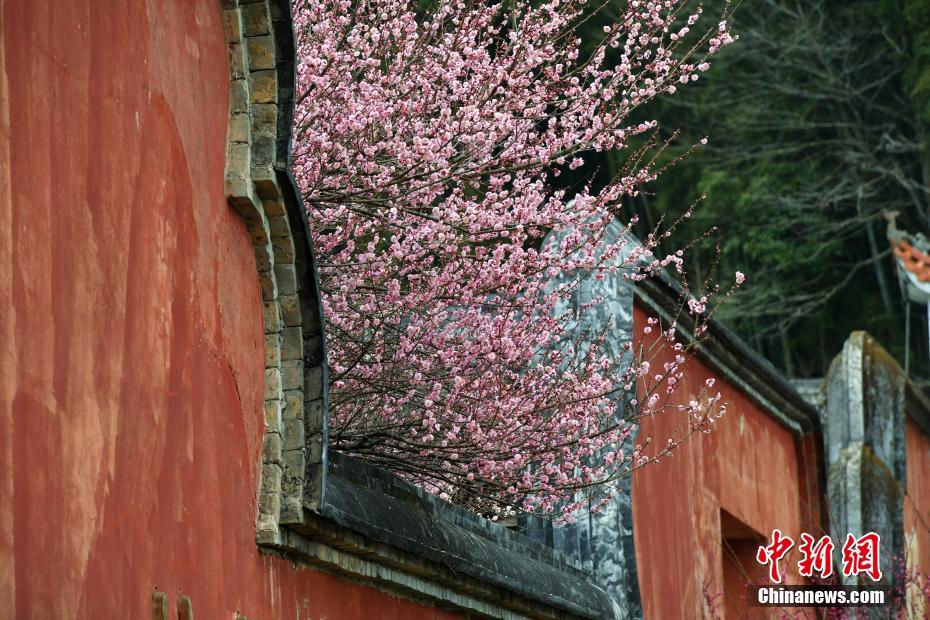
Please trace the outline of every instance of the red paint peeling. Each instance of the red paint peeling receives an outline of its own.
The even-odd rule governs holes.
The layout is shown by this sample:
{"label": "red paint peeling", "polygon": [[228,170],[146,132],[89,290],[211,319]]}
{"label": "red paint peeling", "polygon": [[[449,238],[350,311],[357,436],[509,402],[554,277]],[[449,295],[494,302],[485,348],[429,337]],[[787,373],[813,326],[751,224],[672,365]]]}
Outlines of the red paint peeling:
{"label": "red paint peeling", "polygon": [[[144,3],[80,0],[47,3],[0,0],[0,134],[0,307],[11,309],[0,316],[0,611],[0,618],[146,617],[153,589],[190,596],[200,618],[231,618],[238,611],[252,618],[365,618],[402,619],[455,617],[261,553],[254,544],[258,466],[262,436],[263,344],[261,307],[252,249],[242,221],[226,204],[223,187],[228,100],[228,71],[219,0],[150,0]],[[669,460],[634,474],[634,521],[639,578],[646,618],[701,617],[706,578],[710,594],[724,590],[732,576],[721,548],[721,510],[758,533],[816,531],[822,518],[814,438],[796,438],[733,386],[719,382],[729,412],[713,434],[692,439]],[[917,511],[930,521],[930,498],[913,484],[930,476],[930,441],[911,423],[907,424],[908,478],[915,509],[905,514],[906,530],[918,532],[916,546],[921,565],[930,568],[930,539],[918,525]],[[643,432],[661,444],[678,422],[659,417],[645,422]],[[711,369],[691,359],[682,395],[697,391]],[[636,307],[635,324],[642,326],[646,315]]]}
{"label": "red paint peeling", "polygon": [[178,593],[190,596],[199,618],[233,618],[237,611],[252,618],[360,618],[410,619],[454,616],[258,552],[254,539],[262,421],[263,341],[259,288],[252,249],[242,221],[226,204],[223,189],[228,100],[228,71],[219,0],[10,2],[0,2],[3,29],[0,86],[0,177],[9,199],[0,201],[0,300],[7,311],[0,318],[0,618],[147,618],[154,588],[168,593],[174,608]]}
{"label": "red paint peeling", "polygon": [[[756,569],[750,561],[753,556],[740,547],[725,559],[720,511],[724,511],[755,532],[768,537],[776,527],[796,540],[801,531],[816,531],[817,525],[804,517],[813,513],[801,498],[806,496],[807,473],[798,470],[799,454],[793,434],[698,359],[691,356],[686,363],[684,380],[674,396],[681,403],[700,393],[706,378],[716,377],[715,391],[720,391],[729,411],[715,423],[713,433],[693,435],[667,459],[633,473],[633,504],[636,556],[645,618],[704,617],[708,599],[727,590],[727,581],[734,581],[724,563],[734,564],[733,555],[742,559],[742,569],[752,576]],[[651,437],[655,446],[664,446],[668,438],[682,436],[684,418],[671,413],[662,413],[644,420],[639,438]],[[638,304],[634,309],[634,323],[639,338],[648,316]],[[659,367],[674,357],[669,349],[663,349],[651,364]],[[742,606],[724,595],[721,607],[733,613]],[[787,566],[786,583],[799,583],[796,567]]]}
{"label": "red paint peeling", "polygon": [[905,443],[907,466],[907,495],[904,500],[904,530],[908,556],[907,561],[909,568],[918,570],[923,579],[930,581],[930,489],[926,483],[930,478],[930,440],[911,419],[907,417],[905,428]]}

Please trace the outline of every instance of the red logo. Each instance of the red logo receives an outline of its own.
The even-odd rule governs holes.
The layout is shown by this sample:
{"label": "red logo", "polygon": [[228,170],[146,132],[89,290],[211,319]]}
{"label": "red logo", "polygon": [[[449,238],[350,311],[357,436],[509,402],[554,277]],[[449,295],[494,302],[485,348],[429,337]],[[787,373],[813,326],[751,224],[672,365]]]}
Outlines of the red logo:
{"label": "red logo", "polygon": [[[871,532],[857,538],[852,533],[848,534],[842,549],[842,573],[846,578],[865,574],[874,581],[880,581],[882,577],[879,554],[880,538],[878,534]],[[829,535],[816,539],[808,533],[801,533],[801,542],[798,548],[802,557],[798,562],[799,574],[804,577],[813,577],[815,572],[822,578],[830,577],[833,573],[833,553],[835,546]],[[769,566],[769,579],[775,583],[781,583],[782,575],[778,562],[783,559],[794,545],[794,541],[779,530],[773,530],[770,544],[759,547],[756,556],[758,563]]]}
{"label": "red logo", "polygon": [[778,561],[782,559],[794,545],[793,540],[789,537],[784,537],[779,529],[774,529],[772,535],[772,543],[767,546],[760,546],[755,557],[759,563],[764,565],[769,564],[769,576],[771,581],[775,583],[780,583],[782,578],[778,565]]}
{"label": "red logo", "polygon": [[852,534],[848,534],[842,550],[842,571],[844,576],[857,576],[862,573],[866,574],[874,581],[881,581],[882,575],[879,564],[879,552],[880,538],[878,534],[870,532],[857,539]]}
{"label": "red logo", "polygon": [[822,579],[833,575],[833,566],[832,555],[834,544],[829,536],[824,536],[815,543],[815,539],[807,533],[802,533],[799,548],[803,558],[798,562],[800,576],[812,577],[815,570]]}

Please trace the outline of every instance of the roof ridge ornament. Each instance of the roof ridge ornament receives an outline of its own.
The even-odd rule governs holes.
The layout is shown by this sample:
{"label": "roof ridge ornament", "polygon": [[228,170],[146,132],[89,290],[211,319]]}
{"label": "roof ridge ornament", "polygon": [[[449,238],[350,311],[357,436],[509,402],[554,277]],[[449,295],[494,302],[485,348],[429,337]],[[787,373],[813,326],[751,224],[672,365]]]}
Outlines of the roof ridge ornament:
{"label": "roof ridge ornament", "polygon": [[906,290],[908,298],[916,303],[927,304],[930,299],[930,240],[922,233],[911,234],[898,228],[896,222],[898,212],[885,210],[883,214],[888,223],[887,234],[899,271],[899,276],[907,282]]}
{"label": "roof ridge ornament", "polygon": [[883,215],[888,223],[887,234],[895,259],[899,282],[905,302],[905,351],[904,372],[907,377],[909,368],[910,318],[909,304],[912,302],[926,306],[928,326],[930,326],[930,240],[921,233],[911,234],[898,228],[896,222],[898,211],[883,210]]}

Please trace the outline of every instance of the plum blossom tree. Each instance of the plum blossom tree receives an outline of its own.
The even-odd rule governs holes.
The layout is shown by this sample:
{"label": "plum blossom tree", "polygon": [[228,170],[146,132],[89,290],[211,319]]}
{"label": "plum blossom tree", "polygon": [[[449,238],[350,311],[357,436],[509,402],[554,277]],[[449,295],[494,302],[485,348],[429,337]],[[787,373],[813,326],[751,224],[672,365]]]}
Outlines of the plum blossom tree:
{"label": "plum blossom tree", "polygon": [[[702,11],[683,0],[631,0],[616,22],[606,26],[592,53],[582,53],[579,30],[598,8],[588,9],[584,0],[506,1],[435,0],[425,6],[402,0],[294,0],[299,66],[293,162],[318,249],[331,369],[330,446],[393,470],[433,492],[479,511],[508,507],[561,518],[612,493],[610,482],[648,459],[640,446],[627,446],[636,416],[661,410],[660,392],[672,393],[684,360],[652,370],[643,350],[630,363],[604,354],[600,345],[612,334],[577,329],[578,318],[556,308],[584,278],[624,277],[635,282],[665,269],[682,270],[682,251],[655,257],[660,229],[632,248],[627,234],[608,234],[609,223],[623,216],[622,203],[661,172],[655,121],[631,122],[631,115],[651,99],[697,79],[715,51],[733,41],[724,18],[702,32],[695,30]],[[556,186],[556,177],[583,166],[585,152],[629,150],[628,166],[597,191],[588,182],[569,190]],[[698,396],[686,409],[696,431],[721,407],[715,398]],[[649,384],[642,402],[622,398],[639,380]],[[655,324],[667,346],[688,347],[675,341],[673,326]],[[546,231],[565,231],[556,244],[540,244]],[[693,302],[690,311],[699,318],[707,314],[706,299]]]}

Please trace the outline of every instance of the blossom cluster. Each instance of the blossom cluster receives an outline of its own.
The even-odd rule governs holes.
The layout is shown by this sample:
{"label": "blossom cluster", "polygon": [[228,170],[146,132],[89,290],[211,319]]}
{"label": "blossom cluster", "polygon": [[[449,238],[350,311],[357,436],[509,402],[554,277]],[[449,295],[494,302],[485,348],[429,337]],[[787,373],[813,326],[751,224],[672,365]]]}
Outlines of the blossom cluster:
{"label": "blossom cluster", "polygon": [[[557,309],[582,279],[613,277],[639,280],[665,269],[682,271],[682,253],[657,254],[661,231],[632,248],[628,235],[610,235],[609,223],[623,216],[622,204],[657,176],[654,153],[645,147],[657,126],[655,121],[630,122],[631,113],[659,94],[673,93],[708,69],[710,56],[733,39],[724,20],[698,32],[701,9],[682,0],[631,0],[592,48],[583,48],[579,30],[593,11],[581,0],[482,2],[436,0],[427,7],[402,0],[294,0],[298,67],[293,163],[318,251],[331,371],[330,438],[332,447],[382,465],[445,497],[482,511],[505,506],[551,515],[569,515],[596,495],[601,502],[610,495],[608,483],[637,464],[641,451],[626,445],[632,432],[631,407],[639,414],[657,404],[623,397],[638,380],[658,378],[673,388],[678,367],[651,373],[642,356],[632,363],[603,354],[602,342],[612,334],[578,332],[576,317]],[[602,188],[558,189],[556,178],[584,165],[586,153],[629,150],[631,163]],[[549,231],[564,232],[557,243],[540,243]]]}

